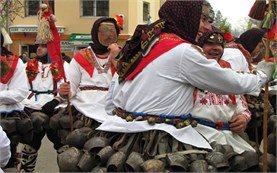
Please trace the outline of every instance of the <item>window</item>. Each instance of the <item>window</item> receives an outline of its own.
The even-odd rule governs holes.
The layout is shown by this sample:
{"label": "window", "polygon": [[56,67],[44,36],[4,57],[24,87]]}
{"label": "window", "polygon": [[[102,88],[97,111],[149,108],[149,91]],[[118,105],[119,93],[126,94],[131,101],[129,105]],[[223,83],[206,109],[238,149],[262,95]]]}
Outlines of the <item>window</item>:
{"label": "window", "polygon": [[143,2],[143,21],[149,21],[150,19],[150,3],[146,2]]}
{"label": "window", "polygon": [[[39,5],[41,1],[42,3],[42,0],[25,0],[25,14],[26,18],[28,16],[36,16],[39,9]],[[54,6],[54,0],[49,0],[49,4],[52,10],[53,13],[53,15],[55,11]]]}
{"label": "window", "polygon": [[81,0],[81,16],[109,16],[109,0]]}

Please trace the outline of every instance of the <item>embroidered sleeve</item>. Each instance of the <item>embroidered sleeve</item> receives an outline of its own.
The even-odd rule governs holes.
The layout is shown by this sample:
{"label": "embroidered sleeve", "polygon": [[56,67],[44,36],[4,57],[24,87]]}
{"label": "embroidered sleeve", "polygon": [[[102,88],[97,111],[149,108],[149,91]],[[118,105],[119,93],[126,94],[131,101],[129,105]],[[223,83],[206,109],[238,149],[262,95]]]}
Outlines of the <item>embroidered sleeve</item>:
{"label": "embroidered sleeve", "polygon": [[76,61],[75,59],[72,59],[69,65],[69,69],[71,69],[66,72],[69,73],[65,76],[67,76],[67,80],[70,82],[71,92],[71,97],[74,97],[76,94],[80,84],[82,76],[81,74],[80,67]]}
{"label": "embroidered sleeve", "polygon": [[249,111],[247,102],[244,96],[242,95],[241,95],[236,97],[237,99],[237,108],[235,112],[235,114],[243,114],[245,117],[248,123],[251,119],[251,112]]}

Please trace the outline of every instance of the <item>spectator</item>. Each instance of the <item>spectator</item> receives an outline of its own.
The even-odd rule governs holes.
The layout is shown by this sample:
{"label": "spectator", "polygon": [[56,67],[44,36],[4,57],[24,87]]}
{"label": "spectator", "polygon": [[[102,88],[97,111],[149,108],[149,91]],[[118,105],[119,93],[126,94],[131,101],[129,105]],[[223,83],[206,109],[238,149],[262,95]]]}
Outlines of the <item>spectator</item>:
{"label": "spectator", "polygon": [[24,63],[28,62],[30,60],[28,56],[28,51],[27,53],[26,51],[21,54],[23,55],[20,55],[20,58],[23,62]]}
{"label": "spectator", "polygon": [[33,52],[30,54],[30,59],[33,59],[37,57],[37,54]]}

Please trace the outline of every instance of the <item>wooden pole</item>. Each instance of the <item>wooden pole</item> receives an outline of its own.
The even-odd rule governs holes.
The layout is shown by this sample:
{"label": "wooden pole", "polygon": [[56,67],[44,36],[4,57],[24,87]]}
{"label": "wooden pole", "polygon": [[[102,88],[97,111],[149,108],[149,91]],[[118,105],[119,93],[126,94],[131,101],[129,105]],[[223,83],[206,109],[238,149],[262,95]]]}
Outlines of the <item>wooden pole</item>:
{"label": "wooden pole", "polygon": [[[267,150],[268,152],[267,143],[267,137],[268,121],[269,103],[269,82],[267,82],[265,86],[264,104],[263,121],[263,158],[262,156],[263,169],[262,167],[263,172],[267,172]],[[268,61],[270,49],[270,42],[268,34],[267,35],[266,40],[266,44],[265,61]],[[272,11],[272,7],[271,0],[269,0],[268,12],[271,13]]]}
{"label": "wooden pole", "polygon": [[[70,122],[70,128],[72,132],[73,130],[73,117],[71,108],[70,103],[70,95],[68,95],[67,98],[67,106],[68,114]],[[40,0],[41,4],[42,2],[46,4],[47,4],[48,8],[51,9],[52,13],[53,12],[50,6],[49,1],[50,0]],[[61,70],[63,70],[64,78],[64,82],[67,82],[67,79],[66,78],[64,69]],[[60,56],[61,60],[62,59],[61,57],[61,53]]]}

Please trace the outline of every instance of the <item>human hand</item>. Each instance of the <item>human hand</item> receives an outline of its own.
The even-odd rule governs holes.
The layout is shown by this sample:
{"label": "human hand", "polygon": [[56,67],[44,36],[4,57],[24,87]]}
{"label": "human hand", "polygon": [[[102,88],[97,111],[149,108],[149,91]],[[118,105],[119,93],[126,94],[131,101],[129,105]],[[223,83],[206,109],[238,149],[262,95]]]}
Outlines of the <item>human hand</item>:
{"label": "human hand", "polygon": [[267,77],[267,81],[271,81],[273,78],[273,74],[275,70],[274,65],[273,63],[262,61],[263,62],[259,62],[257,65],[257,71],[260,71],[264,73]]}
{"label": "human hand", "polygon": [[244,132],[245,128],[246,130],[247,123],[247,119],[244,114],[238,114],[240,115],[233,116],[229,122],[230,126],[230,130],[235,133],[239,133],[237,134]]}
{"label": "human hand", "polygon": [[70,95],[71,91],[70,82],[64,82],[66,83],[62,83],[59,88],[59,95],[64,98],[66,98],[66,96]]}
{"label": "human hand", "polygon": [[113,43],[108,46],[109,54],[110,58],[114,59],[118,54],[121,50],[121,48],[117,43]]}

